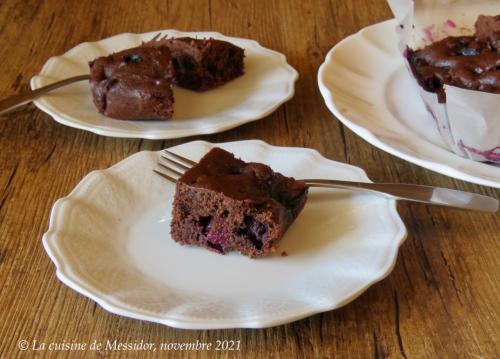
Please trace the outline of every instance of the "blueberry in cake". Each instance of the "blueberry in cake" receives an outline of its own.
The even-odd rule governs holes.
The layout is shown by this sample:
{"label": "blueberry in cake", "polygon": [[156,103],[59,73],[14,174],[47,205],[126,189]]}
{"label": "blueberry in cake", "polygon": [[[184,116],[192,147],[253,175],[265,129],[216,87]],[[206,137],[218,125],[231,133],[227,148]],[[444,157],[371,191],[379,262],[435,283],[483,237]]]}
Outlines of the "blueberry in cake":
{"label": "blueberry in cake", "polygon": [[171,237],[179,243],[203,247],[222,254],[232,251],[237,251],[251,257],[261,257],[275,251],[279,241],[305,205],[308,190],[306,185],[302,182],[273,171],[269,166],[258,163],[248,163],[234,157],[234,155],[220,148],[213,148],[193,167],[186,172],[177,182],[171,226]]}
{"label": "blueberry in cake", "polygon": [[448,37],[415,51],[408,49],[408,60],[413,73],[420,85],[427,91],[437,93],[439,102],[443,103],[447,101],[443,85],[445,84],[473,90],[495,93],[500,93],[500,15],[494,16],[488,16],[480,15],[475,24],[475,34],[471,36]]}
{"label": "blueberry in cake", "polygon": [[166,120],[172,117],[174,100],[171,85],[172,75],[170,50],[165,46],[152,47],[146,46],[141,46],[114,53],[108,56],[97,58],[89,63],[91,79],[90,84],[94,102],[99,112],[116,119],[129,120]]}

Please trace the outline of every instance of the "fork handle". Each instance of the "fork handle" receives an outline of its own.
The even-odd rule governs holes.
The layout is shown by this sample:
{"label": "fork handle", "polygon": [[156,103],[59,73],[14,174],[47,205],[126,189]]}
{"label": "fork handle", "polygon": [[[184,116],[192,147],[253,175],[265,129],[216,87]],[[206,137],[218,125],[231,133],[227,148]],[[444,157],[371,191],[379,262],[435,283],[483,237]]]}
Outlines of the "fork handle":
{"label": "fork handle", "polygon": [[337,188],[369,192],[380,194],[393,199],[410,201],[443,206],[495,213],[498,209],[499,203],[497,199],[488,196],[462,191],[438,187],[408,184],[386,183],[374,183],[356,182],[335,180],[313,179],[301,180],[310,187],[316,187]]}
{"label": "fork handle", "polygon": [[44,94],[53,90],[72,83],[84,80],[90,79],[90,75],[81,75],[69,78],[68,78],[34,90],[29,91],[25,93],[14,95],[0,101],[0,115],[7,113],[17,108],[30,102],[36,98]]}

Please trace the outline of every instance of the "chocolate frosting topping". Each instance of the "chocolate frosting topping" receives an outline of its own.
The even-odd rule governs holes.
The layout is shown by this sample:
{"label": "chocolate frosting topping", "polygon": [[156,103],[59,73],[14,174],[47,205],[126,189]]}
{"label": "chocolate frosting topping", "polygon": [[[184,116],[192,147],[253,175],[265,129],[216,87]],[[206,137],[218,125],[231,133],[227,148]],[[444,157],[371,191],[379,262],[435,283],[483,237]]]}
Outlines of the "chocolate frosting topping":
{"label": "chocolate frosting topping", "polygon": [[500,93],[500,16],[486,16],[480,15],[475,25],[476,33],[472,36],[448,37],[416,51],[409,50],[408,59],[413,72],[419,83],[425,90],[438,93],[439,102],[445,102],[446,98],[443,86],[445,84],[473,90],[495,93]]}
{"label": "chocolate frosting topping", "polygon": [[260,163],[247,163],[234,157],[231,153],[219,148],[214,148],[204,156],[196,166],[189,170],[181,177],[181,181],[191,186],[213,190],[224,194],[229,197],[239,200],[246,200],[261,203],[274,200],[284,205],[287,205],[303,195],[306,187],[303,183],[275,172],[268,166]]}

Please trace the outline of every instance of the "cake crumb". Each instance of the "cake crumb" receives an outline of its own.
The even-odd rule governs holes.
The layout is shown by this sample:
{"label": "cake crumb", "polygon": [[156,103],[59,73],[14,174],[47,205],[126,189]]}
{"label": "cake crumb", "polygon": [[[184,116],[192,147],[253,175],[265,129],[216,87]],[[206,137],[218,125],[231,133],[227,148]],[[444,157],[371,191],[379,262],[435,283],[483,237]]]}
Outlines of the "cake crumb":
{"label": "cake crumb", "polygon": [[281,251],[281,256],[284,257],[288,256],[288,253],[284,251],[282,253]]}

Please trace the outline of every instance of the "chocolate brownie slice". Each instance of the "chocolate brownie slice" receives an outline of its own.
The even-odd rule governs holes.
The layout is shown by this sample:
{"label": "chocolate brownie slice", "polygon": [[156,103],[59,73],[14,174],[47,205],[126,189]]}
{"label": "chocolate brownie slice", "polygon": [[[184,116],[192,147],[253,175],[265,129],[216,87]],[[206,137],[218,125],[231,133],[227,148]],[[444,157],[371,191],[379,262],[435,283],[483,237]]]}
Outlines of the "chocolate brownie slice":
{"label": "chocolate brownie slice", "polygon": [[94,102],[99,112],[116,119],[129,120],[166,120],[172,117],[174,100],[171,85],[172,74],[170,50],[165,46],[154,47],[140,46],[115,53],[105,57],[101,57],[89,62],[91,76],[90,84]]}
{"label": "chocolate brownie slice", "polygon": [[448,37],[415,51],[409,49],[408,58],[411,69],[419,84],[427,91],[436,92],[440,103],[446,102],[446,98],[443,86],[445,84],[473,90],[495,93],[500,93],[500,15],[498,16],[480,16],[475,24],[476,32],[473,36]]}
{"label": "chocolate brownie slice", "polygon": [[276,250],[279,240],[303,208],[307,197],[307,188],[305,184],[275,172],[269,166],[258,163],[247,163],[234,157],[234,155],[220,148],[214,148],[201,159],[199,163],[189,170],[178,180],[173,206],[173,216],[171,224],[171,234],[173,239],[179,243],[200,246],[223,254],[233,250],[252,257],[264,256]]}
{"label": "chocolate brownie slice", "polygon": [[187,37],[180,38],[172,38],[154,42],[155,46],[168,46],[171,52],[174,75],[173,82],[181,87],[199,91],[205,91],[224,84],[244,74],[244,51],[243,49],[228,42],[211,38],[207,39],[195,39]]}

